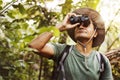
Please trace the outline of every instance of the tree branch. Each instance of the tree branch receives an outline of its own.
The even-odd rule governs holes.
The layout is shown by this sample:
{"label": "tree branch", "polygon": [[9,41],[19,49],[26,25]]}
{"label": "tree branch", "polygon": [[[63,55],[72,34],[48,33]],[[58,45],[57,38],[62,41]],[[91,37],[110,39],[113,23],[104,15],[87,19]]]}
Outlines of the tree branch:
{"label": "tree branch", "polygon": [[[110,28],[110,27],[114,20],[114,18],[113,18],[110,22],[109,26],[106,31],[105,34],[106,35]],[[119,8],[117,12],[116,12],[114,17],[116,17],[119,13],[120,11],[120,10]],[[110,49],[111,48],[113,44],[111,44],[111,46],[107,49]],[[101,46],[100,46],[96,49],[99,50]],[[114,43],[114,42],[113,41],[113,43]]]}
{"label": "tree branch", "polygon": [[14,3],[18,1],[18,0],[14,1],[12,1],[4,6],[4,8],[0,11],[0,15],[3,15],[5,11],[6,12],[9,8],[10,7],[14,4]]}

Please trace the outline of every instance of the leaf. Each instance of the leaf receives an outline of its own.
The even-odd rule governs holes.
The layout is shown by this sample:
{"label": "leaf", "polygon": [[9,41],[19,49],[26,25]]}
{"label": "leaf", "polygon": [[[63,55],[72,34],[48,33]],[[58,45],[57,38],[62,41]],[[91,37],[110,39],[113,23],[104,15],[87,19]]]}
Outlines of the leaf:
{"label": "leaf", "polygon": [[93,9],[97,9],[96,8],[100,0],[87,0],[84,2],[82,3],[85,3],[87,7],[89,7]]}
{"label": "leaf", "polygon": [[71,3],[72,5],[72,0],[65,0],[67,1],[63,4],[62,5],[62,13],[65,14],[66,14],[71,11],[72,6]]}
{"label": "leaf", "polygon": [[1,0],[0,1],[0,7],[2,5],[3,1]]}
{"label": "leaf", "polygon": [[8,66],[4,66],[6,67],[3,67],[3,69],[8,69],[8,70],[12,68]]}
{"label": "leaf", "polygon": [[60,33],[58,29],[53,26],[48,26],[50,27],[44,27],[40,28],[39,32],[40,34],[47,31],[49,32],[53,32],[53,35],[57,37],[58,35],[59,37]]}
{"label": "leaf", "polygon": [[29,42],[35,37],[33,36],[27,36],[26,37],[25,36],[23,40],[25,41],[23,42]]}
{"label": "leaf", "polygon": [[46,2],[44,0],[40,0],[41,4],[42,3]]}
{"label": "leaf", "polygon": [[22,27],[20,28],[26,30],[27,29],[29,25],[25,22],[21,22],[18,24]]}
{"label": "leaf", "polygon": [[12,12],[8,12],[7,15],[11,18],[16,18],[14,17]]}
{"label": "leaf", "polygon": [[17,0],[11,0],[14,2],[19,1]]}
{"label": "leaf", "polygon": [[26,12],[25,8],[24,7],[20,2],[18,6],[18,7],[21,14],[25,14]]}
{"label": "leaf", "polygon": [[2,6],[0,6],[0,10],[2,10]]}
{"label": "leaf", "polygon": [[0,80],[3,80],[2,76],[0,76]]}
{"label": "leaf", "polygon": [[49,31],[53,32],[53,35],[57,37],[58,36],[60,36],[60,32],[56,27],[52,26],[48,28],[51,30]]}
{"label": "leaf", "polygon": [[14,4],[13,6],[12,4],[13,8],[18,8],[19,6]]}

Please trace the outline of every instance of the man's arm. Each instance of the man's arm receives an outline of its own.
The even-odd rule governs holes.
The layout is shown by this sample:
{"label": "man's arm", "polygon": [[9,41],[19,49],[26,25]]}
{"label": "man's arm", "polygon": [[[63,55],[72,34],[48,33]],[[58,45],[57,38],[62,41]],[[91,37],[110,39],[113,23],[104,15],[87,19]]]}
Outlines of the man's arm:
{"label": "man's arm", "polygon": [[52,45],[48,43],[51,38],[52,38],[53,34],[50,32],[45,32],[41,34],[37,37],[38,38],[33,39],[29,45],[30,48],[37,49],[39,51],[40,55],[45,56],[43,57],[51,58],[49,57],[53,56],[54,52],[53,47]]}
{"label": "man's arm", "polygon": [[[32,49],[37,49],[39,51],[40,55],[41,55],[48,58],[52,57],[54,54],[54,52],[53,45],[48,43],[51,38],[52,38],[53,34],[50,32],[46,32],[44,33],[43,33],[33,40],[29,45],[29,47],[34,48]],[[60,31],[64,31],[69,29],[72,28],[77,27],[75,26],[79,25],[79,23],[73,24],[74,25],[70,24],[69,20],[70,16],[75,15],[74,13],[70,13],[66,15],[63,21],[63,22],[58,25],[56,25],[56,29],[57,27]]]}

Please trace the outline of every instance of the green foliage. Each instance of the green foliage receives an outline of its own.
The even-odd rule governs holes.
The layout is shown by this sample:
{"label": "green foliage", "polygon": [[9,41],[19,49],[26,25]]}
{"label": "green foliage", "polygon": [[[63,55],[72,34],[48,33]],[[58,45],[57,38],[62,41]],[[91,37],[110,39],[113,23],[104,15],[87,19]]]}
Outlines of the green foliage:
{"label": "green foliage", "polygon": [[71,11],[72,6],[72,2],[74,1],[70,0],[66,0],[64,4],[62,4],[62,14],[64,15]]}
{"label": "green foliage", "polygon": [[[70,12],[76,8],[81,7],[90,7],[94,9],[95,9],[99,2],[99,0],[82,0],[75,4],[73,4],[73,0],[66,0],[65,3],[59,4],[59,8],[60,6],[62,8],[61,12],[57,12],[50,10],[49,10],[44,6],[46,5],[44,0],[26,0],[26,2],[17,2],[19,0],[12,0],[12,2],[2,2],[5,0],[0,0],[0,80],[37,80],[39,76],[39,68],[41,67],[38,65],[42,63],[42,80],[49,80],[49,78],[51,75],[52,68],[53,64],[53,62],[43,58],[43,63],[39,56],[35,54],[36,52],[28,48],[28,44],[33,38],[42,33],[46,31],[50,31],[53,32],[55,37],[50,41],[55,42],[65,43],[67,39],[67,35],[66,32],[61,33],[54,27],[56,23],[60,22],[68,12]],[[111,28],[107,34],[108,34],[108,37],[114,35],[110,34],[110,33],[114,32],[115,34],[116,41],[115,42],[113,45],[110,44],[113,38],[111,38],[111,40],[108,44],[108,46],[112,45],[108,48],[110,49],[117,46],[114,46],[120,42],[120,41],[117,36],[117,27],[116,29],[112,27]]]}
{"label": "green foliage", "polygon": [[2,0],[0,0],[0,11],[2,8],[1,4],[3,3]]}
{"label": "green foliage", "polygon": [[86,2],[85,2],[87,6],[92,8],[95,9],[96,9],[97,6],[100,0],[86,0]]}

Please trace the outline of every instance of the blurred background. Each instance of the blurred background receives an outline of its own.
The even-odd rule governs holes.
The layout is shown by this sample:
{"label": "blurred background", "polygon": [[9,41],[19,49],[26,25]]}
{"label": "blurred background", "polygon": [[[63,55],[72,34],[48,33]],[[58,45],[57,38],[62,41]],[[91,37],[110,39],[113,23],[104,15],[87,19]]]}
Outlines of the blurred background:
{"label": "blurred background", "polygon": [[53,68],[53,64],[52,60],[49,60],[38,55],[37,56],[38,52],[29,48],[28,47],[28,43],[34,38],[40,34],[46,31],[50,31],[54,32],[54,36],[51,40],[50,42],[58,43],[75,44],[68,36],[66,32],[61,32],[61,33],[54,27],[57,23],[61,22],[67,13],[72,11],[77,8],[85,7],[89,7],[98,11],[102,16],[105,22],[106,32],[106,36],[105,40],[102,45],[96,48],[99,51],[107,56],[111,62],[112,70],[114,76],[114,80],[120,80],[120,61],[119,63],[120,57],[120,0],[0,0],[0,80],[50,80],[51,75]]}

